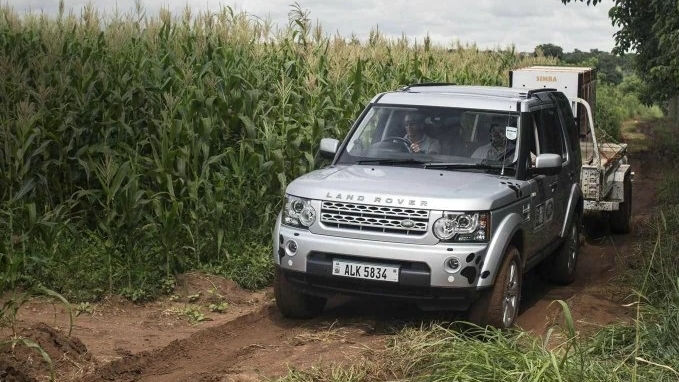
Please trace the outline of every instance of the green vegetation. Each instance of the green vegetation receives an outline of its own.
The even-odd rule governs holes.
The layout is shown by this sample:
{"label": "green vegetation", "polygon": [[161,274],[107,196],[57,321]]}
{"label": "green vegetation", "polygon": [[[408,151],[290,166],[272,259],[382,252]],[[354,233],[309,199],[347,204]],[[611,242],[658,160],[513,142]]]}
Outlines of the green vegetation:
{"label": "green vegetation", "polygon": [[597,88],[597,95],[595,115],[595,126],[601,134],[604,139],[615,141],[621,141],[621,126],[624,121],[632,119],[657,119],[663,117],[663,112],[657,105],[649,106],[644,105],[639,99],[640,95],[639,92],[643,85],[640,79],[633,74],[624,77],[624,78],[618,85],[606,84],[600,84]]}
{"label": "green vegetation", "polygon": [[163,11],[157,19],[132,15],[103,20],[89,7],[79,16],[19,16],[7,8],[0,9],[0,193],[0,245],[1,289],[41,282],[77,301],[92,301],[107,293],[120,293],[138,302],[172,290],[174,273],[197,267],[224,275],[251,289],[267,285],[271,280],[270,231],[288,181],[314,168],[318,141],[324,136],[343,137],[363,105],[377,92],[424,80],[489,85],[507,84],[507,71],[520,66],[557,63],[551,58],[522,57],[511,50],[482,52],[473,46],[457,46],[451,49],[432,45],[430,41],[386,40],[376,29],[366,43],[328,36],[298,8],[292,8],[289,27],[274,33],[271,25],[225,8],[219,13],[175,18]]}
{"label": "green vegetation", "polygon": [[[619,29],[614,35],[616,45],[612,52],[619,55],[634,52],[634,66],[636,73],[642,80],[644,85],[640,92],[642,101],[647,104],[666,104],[668,111],[668,115],[675,126],[679,126],[679,63],[676,59],[679,55],[679,7],[674,0],[654,0],[647,2],[642,2],[634,0],[615,0],[609,12],[612,23]],[[603,2],[599,0],[579,0],[588,4],[596,5]],[[560,0],[565,4],[569,3],[573,0]]]}
{"label": "green vegetation", "polygon": [[[597,49],[591,49],[588,53],[575,48],[573,52],[563,52],[563,48],[557,45],[549,43],[536,46],[533,54],[537,56],[555,57],[563,64],[571,66],[583,66],[596,68],[598,83],[618,85],[622,82],[623,78],[634,73],[634,62],[636,55],[631,53],[623,56],[617,56],[605,51],[601,51]],[[641,89],[636,89],[637,94]]]}

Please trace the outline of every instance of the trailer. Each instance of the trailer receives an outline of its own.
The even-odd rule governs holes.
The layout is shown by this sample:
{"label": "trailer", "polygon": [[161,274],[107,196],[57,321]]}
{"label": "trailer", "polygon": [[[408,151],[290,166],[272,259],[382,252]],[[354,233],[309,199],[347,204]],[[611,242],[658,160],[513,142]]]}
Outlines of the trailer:
{"label": "trailer", "polygon": [[625,233],[630,232],[630,225],[632,205],[632,183],[634,174],[631,170],[627,153],[627,144],[612,142],[600,142],[595,132],[592,105],[596,104],[596,72],[593,68],[578,67],[535,66],[510,71],[510,87],[530,90],[542,88],[551,88],[563,92],[570,100],[574,118],[579,129],[582,158],[582,167],[580,175],[580,186],[584,201],[584,210],[586,214],[603,213],[608,216],[612,232]]}
{"label": "trailer", "polygon": [[510,71],[509,76],[510,87],[528,90],[543,88],[554,88],[564,93],[571,101],[571,106],[576,123],[579,128],[580,136],[584,137],[590,132],[588,126],[585,107],[579,105],[574,99],[579,98],[584,100],[591,105],[596,105],[596,70],[587,67],[533,66],[512,71]]}

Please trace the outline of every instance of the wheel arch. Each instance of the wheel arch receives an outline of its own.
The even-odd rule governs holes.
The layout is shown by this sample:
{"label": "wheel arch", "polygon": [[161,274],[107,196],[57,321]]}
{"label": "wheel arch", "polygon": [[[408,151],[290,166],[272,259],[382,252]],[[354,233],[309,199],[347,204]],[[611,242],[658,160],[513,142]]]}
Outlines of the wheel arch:
{"label": "wheel arch", "polygon": [[521,262],[524,266],[525,260],[523,254],[525,239],[522,224],[524,220],[520,214],[516,213],[511,213],[504,218],[498,226],[489,245],[479,274],[479,278],[477,284],[477,289],[483,289],[493,285],[499,269],[504,259],[507,249],[510,245],[514,245],[518,249]]}
{"label": "wheel arch", "polygon": [[565,238],[568,234],[568,230],[573,219],[576,213],[580,216],[583,216],[584,208],[584,201],[582,192],[578,183],[572,185],[567,205],[566,210],[565,218],[561,229],[559,235],[560,238]]}
{"label": "wheel arch", "polygon": [[[523,229],[519,228],[514,233],[510,241],[508,246],[510,245],[514,246],[518,250],[521,257],[522,263],[525,267],[525,256],[523,256],[524,252],[524,238],[525,240]],[[505,247],[505,251],[506,253],[506,249]]]}

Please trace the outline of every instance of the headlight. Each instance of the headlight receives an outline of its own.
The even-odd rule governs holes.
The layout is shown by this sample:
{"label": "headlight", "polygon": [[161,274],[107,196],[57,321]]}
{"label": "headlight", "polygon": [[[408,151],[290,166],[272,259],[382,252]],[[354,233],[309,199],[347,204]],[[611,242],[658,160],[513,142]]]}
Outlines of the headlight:
{"label": "headlight", "polygon": [[316,211],[311,205],[310,200],[293,196],[286,196],[286,200],[282,216],[282,223],[286,225],[298,227],[309,227],[315,222],[316,216]]}
{"label": "headlight", "polygon": [[443,217],[437,219],[433,225],[433,232],[436,237],[443,241],[470,242],[486,242],[489,238],[489,215],[487,212],[463,213],[445,212]]}

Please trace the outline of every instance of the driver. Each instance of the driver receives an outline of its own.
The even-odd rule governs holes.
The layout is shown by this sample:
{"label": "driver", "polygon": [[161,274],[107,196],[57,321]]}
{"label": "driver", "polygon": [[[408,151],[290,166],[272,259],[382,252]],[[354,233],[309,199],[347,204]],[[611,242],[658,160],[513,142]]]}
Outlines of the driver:
{"label": "driver", "polygon": [[504,130],[505,130],[501,125],[493,123],[490,128],[489,135],[490,142],[488,144],[481,146],[475,150],[471,157],[475,159],[502,160],[504,155],[511,155],[514,149],[514,142],[506,138]]}
{"label": "driver", "polygon": [[411,142],[410,149],[413,153],[438,154],[441,152],[441,147],[440,142],[426,135],[424,129],[424,115],[419,112],[412,112],[405,115],[404,120],[404,124],[406,131],[406,138]]}

